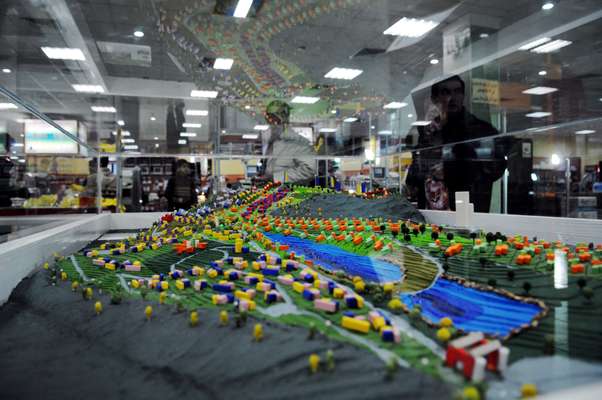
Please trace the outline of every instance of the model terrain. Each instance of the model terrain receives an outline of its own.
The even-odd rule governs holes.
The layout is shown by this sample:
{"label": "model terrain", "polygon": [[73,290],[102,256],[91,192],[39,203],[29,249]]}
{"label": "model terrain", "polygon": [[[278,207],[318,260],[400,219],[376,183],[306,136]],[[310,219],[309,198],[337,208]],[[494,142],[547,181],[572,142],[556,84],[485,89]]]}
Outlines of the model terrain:
{"label": "model terrain", "polygon": [[[275,185],[240,193],[217,207],[204,206],[165,215],[150,228],[122,241],[97,241],[76,254],[60,257],[19,290],[8,308],[26,304],[76,326],[80,336],[118,352],[118,347],[108,336],[120,335],[128,360],[142,357],[136,352],[130,354],[138,336],[154,343],[174,342],[177,353],[187,359],[200,352],[219,364],[223,380],[213,377],[200,392],[211,398],[217,383],[240,380],[254,390],[251,397],[276,398],[288,389],[277,385],[260,389],[274,371],[283,380],[290,379],[291,396],[366,398],[368,392],[352,390],[354,379],[379,389],[370,394],[416,398],[519,398],[559,388],[536,371],[552,359],[579,366],[595,380],[601,373],[596,364],[602,359],[600,300],[602,296],[602,246],[591,244],[568,245],[515,235],[486,232],[463,232],[414,220],[380,215],[377,205],[399,200],[386,193],[357,196],[310,188]],[[553,283],[557,249],[567,261],[567,287],[558,290]],[[369,210],[355,215],[325,207],[345,203],[351,208]],[[10,324],[0,331],[0,338],[13,338]],[[570,386],[577,378],[570,374],[556,380]],[[204,374],[210,363],[195,364],[196,374]],[[524,368],[526,362],[534,373],[517,374],[513,368]],[[135,370],[131,381],[144,380],[144,374]],[[47,351],[47,360],[59,354],[59,347]],[[154,348],[147,356],[169,357]],[[334,395],[337,380],[345,389]],[[19,357],[18,349],[10,352],[13,360]],[[196,385],[193,377],[181,385]],[[55,298],[54,305],[43,298]]]}

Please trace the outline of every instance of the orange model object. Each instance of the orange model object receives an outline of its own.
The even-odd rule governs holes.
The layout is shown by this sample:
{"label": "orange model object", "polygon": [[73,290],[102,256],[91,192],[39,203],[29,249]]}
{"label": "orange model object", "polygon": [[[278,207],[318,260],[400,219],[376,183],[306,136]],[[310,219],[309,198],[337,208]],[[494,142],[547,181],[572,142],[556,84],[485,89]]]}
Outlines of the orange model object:
{"label": "orange model object", "polygon": [[585,253],[581,253],[578,255],[579,261],[583,262],[587,262],[591,260],[592,257],[590,253],[586,252]]}
{"label": "orange model object", "polygon": [[356,245],[356,246],[362,243],[363,241],[363,240],[362,236],[358,235],[354,237],[353,240],[354,245]]}
{"label": "orange model object", "polygon": [[527,254],[522,254],[517,256],[516,263],[519,265],[528,265],[530,264],[532,259],[531,255]]}
{"label": "orange model object", "polygon": [[383,242],[381,240],[377,240],[374,246],[374,250],[379,251],[383,248]]}
{"label": "orange model object", "polygon": [[582,264],[575,264],[571,266],[571,273],[577,274],[578,273],[584,273],[585,271],[585,266]]}
{"label": "orange model object", "polygon": [[503,244],[501,245],[496,245],[495,248],[495,255],[498,256],[507,255],[508,253],[508,245]]}

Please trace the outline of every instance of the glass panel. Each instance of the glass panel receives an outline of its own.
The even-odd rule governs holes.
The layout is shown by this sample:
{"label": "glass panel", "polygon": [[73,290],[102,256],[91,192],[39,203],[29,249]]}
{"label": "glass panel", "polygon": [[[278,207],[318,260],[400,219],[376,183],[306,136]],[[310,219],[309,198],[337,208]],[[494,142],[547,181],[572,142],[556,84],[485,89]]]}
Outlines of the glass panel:
{"label": "glass panel", "polygon": [[[348,0],[292,2],[283,8],[280,1],[255,1],[247,18],[233,18],[234,3],[201,0],[77,1],[24,0],[2,2],[0,85],[54,120],[74,120],[87,128],[86,145],[116,160],[124,157],[123,174],[130,174],[124,158],[223,159],[224,168],[229,169],[228,158],[249,160],[236,170],[254,169],[261,177],[272,178],[286,172],[289,179],[325,185],[338,170],[334,159],[351,157],[362,165],[355,171],[367,177],[368,187],[402,188],[418,205],[426,207],[425,180],[430,180],[434,208],[453,208],[453,193],[444,201],[438,181],[450,190],[471,190],[480,211],[589,217],[599,214],[599,201],[580,199],[598,197],[602,154],[596,144],[600,133],[597,120],[602,110],[602,87],[599,61],[602,6],[597,0],[557,1],[544,9],[542,3],[525,0],[448,3],[437,1]],[[541,161],[554,155],[572,159],[569,194],[564,173],[551,171]],[[151,209],[144,194],[141,208],[127,203],[128,176],[123,177],[124,204],[136,210]],[[344,190],[354,189],[356,180],[342,179]],[[151,177],[142,175],[143,188],[155,185]],[[594,208],[586,213],[579,204],[589,204]],[[318,162],[320,156],[331,161]]]}

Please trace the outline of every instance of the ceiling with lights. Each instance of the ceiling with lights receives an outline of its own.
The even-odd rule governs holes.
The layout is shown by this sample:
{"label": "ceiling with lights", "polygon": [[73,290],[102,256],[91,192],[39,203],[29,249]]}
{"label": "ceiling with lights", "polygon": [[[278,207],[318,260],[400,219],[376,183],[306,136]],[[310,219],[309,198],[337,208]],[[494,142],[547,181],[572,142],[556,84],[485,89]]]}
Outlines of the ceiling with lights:
{"label": "ceiling with lights", "polygon": [[[471,111],[488,116],[501,130],[515,131],[597,119],[602,111],[602,2],[595,0],[534,1],[530,0],[424,0],[408,1],[386,0],[120,0],[4,0],[0,5],[0,84],[50,117],[73,118],[87,123],[102,138],[122,125],[143,141],[165,136],[165,120],[182,101],[187,122],[194,125],[184,137],[191,141],[210,141],[215,131],[253,135],[254,127],[266,125],[265,106],[278,99],[291,107],[290,123],[325,129],[343,129],[352,135],[365,129],[393,133],[419,126],[427,113],[431,85],[452,74],[460,74],[468,84]],[[223,105],[231,111],[219,111]]]}

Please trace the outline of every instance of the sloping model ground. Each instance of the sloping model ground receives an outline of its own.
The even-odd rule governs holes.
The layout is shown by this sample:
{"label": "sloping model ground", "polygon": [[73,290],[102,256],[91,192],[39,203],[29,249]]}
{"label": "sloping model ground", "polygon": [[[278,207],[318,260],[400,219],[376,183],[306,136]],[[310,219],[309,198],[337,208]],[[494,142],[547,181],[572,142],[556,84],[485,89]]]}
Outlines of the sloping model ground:
{"label": "sloping model ground", "polygon": [[[368,199],[351,196],[337,192],[336,194],[327,194],[321,195],[317,194],[299,203],[299,207],[290,207],[285,211],[291,216],[316,217],[321,216],[325,218],[350,217],[362,218],[375,217],[381,217],[385,219],[392,219],[393,221],[410,219],[415,222],[425,222],[424,217],[405,197],[397,195],[391,195],[382,198]],[[283,209],[277,209],[272,214],[276,216],[283,215]]]}
{"label": "sloping model ground", "polygon": [[[111,305],[108,296],[99,296],[105,308],[99,317],[94,314],[94,303],[71,291],[68,283],[59,282],[57,287],[48,286],[44,273],[40,272],[20,284],[0,311],[0,381],[2,398],[21,399],[61,399],[66,398],[99,399],[116,398],[139,399],[228,399],[243,395],[245,399],[359,399],[380,398],[437,399],[451,398],[453,391],[447,384],[411,369],[402,368],[391,381],[384,380],[385,370],[382,361],[367,350],[327,339],[319,335],[313,340],[308,340],[306,329],[263,321],[265,338],[259,343],[252,340],[254,322],[251,318],[244,327],[236,328],[232,322],[221,328],[217,310],[199,309],[200,325],[193,328],[188,325],[188,313],[177,313],[175,307],[153,303],[153,319],[147,322],[144,315],[145,302],[129,298],[119,305]],[[314,352],[323,358],[329,348],[334,351],[336,366],[333,372],[321,371],[312,376],[308,371],[308,356]]]}

